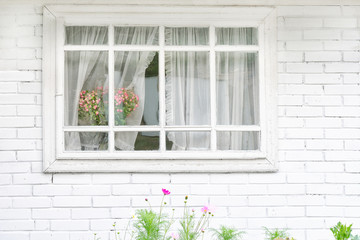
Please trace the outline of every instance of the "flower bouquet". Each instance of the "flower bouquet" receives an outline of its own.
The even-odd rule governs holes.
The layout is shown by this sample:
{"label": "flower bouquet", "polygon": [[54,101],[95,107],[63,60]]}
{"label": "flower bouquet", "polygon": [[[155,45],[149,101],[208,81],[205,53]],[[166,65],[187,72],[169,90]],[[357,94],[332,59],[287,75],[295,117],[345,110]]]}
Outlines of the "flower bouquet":
{"label": "flower bouquet", "polygon": [[[78,106],[78,121],[79,125],[86,125],[97,126],[108,125],[108,90],[98,86],[95,90],[81,90]],[[119,89],[115,89],[114,100],[114,115],[115,125],[126,125],[126,118],[138,107],[139,97],[130,89],[121,88]],[[90,132],[80,132],[80,138],[83,150],[98,150],[100,147],[100,143],[107,142],[106,137],[106,133]]]}
{"label": "flower bouquet", "polygon": [[121,88],[115,91],[114,101],[115,115],[114,113],[115,121],[115,125],[125,125],[126,123],[126,119],[137,107],[138,109],[139,98],[132,90],[128,90],[124,88]]}
{"label": "flower bouquet", "polygon": [[79,104],[78,109],[78,113],[79,125],[97,125],[95,126],[103,125],[107,125],[106,108],[104,99],[104,95],[108,93],[101,87],[99,87],[95,90],[84,90],[80,92]]}
{"label": "flower bouquet", "polygon": [[[79,125],[93,125],[97,126],[102,125],[107,125],[106,108],[104,98],[104,96],[106,93],[102,87],[99,87],[95,90],[84,90],[80,92],[80,95],[78,107],[78,121]],[[101,145],[105,145],[106,141],[106,133],[100,132],[81,132],[79,133],[81,145],[82,150],[96,150],[103,149]]]}

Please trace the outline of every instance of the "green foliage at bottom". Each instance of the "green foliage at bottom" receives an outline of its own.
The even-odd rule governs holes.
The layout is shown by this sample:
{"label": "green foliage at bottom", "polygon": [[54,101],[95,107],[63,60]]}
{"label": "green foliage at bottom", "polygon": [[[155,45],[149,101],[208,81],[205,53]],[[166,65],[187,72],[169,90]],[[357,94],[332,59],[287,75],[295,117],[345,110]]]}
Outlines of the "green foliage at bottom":
{"label": "green foliage at bottom", "polygon": [[288,237],[288,234],[286,229],[277,229],[271,230],[265,227],[264,227],[266,239],[269,240],[274,240],[278,238],[282,238],[284,239]]}
{"label": "green foliage at bottom", "polygon": [[352,224],[348,226],[345,225],[340,222],[339,222],[333,227],[329,229],[332,231],[333,235],[336,240],[346,240],[350,238],[352,230]]}
{"label": "green foliage at bottom", "polygon": [[212,229],[213,235],[217,240],[238,240],[242,239],[242,236],[245,232],[240,231],[233,227],[227,227],[223,225],[218,229]]}
{"label": "green foliage at bottom", "polygon": [[165,238],[164,234],[164,230],[166,225],[168,222],[162,219],[164,219],[164,218],[155,212],[151,210],[143,209],[136,211],[137,220],[134,224],[134,226],[136,230],[136,234],[135,239],[138,240],[152,240],[171,239],[169,238]]}

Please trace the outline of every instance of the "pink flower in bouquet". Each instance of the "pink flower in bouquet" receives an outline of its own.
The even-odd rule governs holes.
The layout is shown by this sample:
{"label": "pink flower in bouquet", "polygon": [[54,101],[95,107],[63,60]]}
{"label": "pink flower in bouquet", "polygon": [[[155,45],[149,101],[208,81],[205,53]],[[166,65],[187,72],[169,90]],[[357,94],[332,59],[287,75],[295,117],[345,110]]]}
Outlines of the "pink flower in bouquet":
{"label": "pink flower in bouquet", "polygon": [[115,114],[115,121],[116,125],[125,125],[126,123],[125,119],[134,111],[135,111],[138,106],[139,100],[138,102],[138,97],[133,91],[129,89],[121,88],[122,89],[115,90],[114,103],[115,107],[115,111],[118,113],[123,113],[121,114]]}
{"label": "pink flower in bouquet", "polygon": [[171,192],[166,189],[162,188],[162,191],[164,195],[169,195]]}
{"label": "pink flower in bouquet", "polygon": [[104,105],[103,99],[104,91],[102,87],[97,87],[96,90],[82,90],[79,95],[78,110],[78,114],[79,120],[81,120],[83,124],[98,125],[105,125],[107,124],[107,120],[105,112],[106,111],[106,107]]}

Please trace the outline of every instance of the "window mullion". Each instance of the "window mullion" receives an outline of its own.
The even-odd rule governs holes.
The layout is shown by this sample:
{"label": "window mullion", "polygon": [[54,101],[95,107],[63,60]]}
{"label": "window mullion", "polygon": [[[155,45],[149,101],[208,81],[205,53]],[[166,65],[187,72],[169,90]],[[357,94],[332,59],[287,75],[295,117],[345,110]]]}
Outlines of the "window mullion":
{"label": "window mullion", "polygon": [[160,25],[159,30],[159,42],[160,46],[159,57],[159,106],[159,124],[161,129],[160,134],[160,151],[162,152],[166,151],[166,135],[164,127],[165,127],[166,122],[166,118],[165,114],[166,110],[165,107],[165,103],[166,99],[165,98],[165,52],[164,48],[165,42],[165,27]]}
{"label": "window mullion", "polygon": [[267,122],[266,121],[267,117],[266,115],[265,98],[266,94],[265,83],[265,51],[264,47],[265,43],[265,35],[264,24],[261,24],[258,28],[258,34],[259,38],[258,42],[259,46],[259,56],[258,60],[259,72],[258,71],[259,77],[259,109],[260,129],[261,127],[260,134],[260,151],[264,152],[264,154],[267,150],[266,149],[266,144],[267,136],[266,126]]}
{"label": "window mullion", "polygon": [[216,132],[215,128],[216,124],[216,72],[215,51],[215,28],[214,26],[210,26],[209,32],[210,36],[209,35],[210,51],[210,90],[211,118],[211,149],[212,151],[216,151],[217,147],[216,140],[217,142],[216,136]]}
{"label": "window mullion", "polygon": [[224,52],[246,52],[248,53],[255,52],[255,53],[259,51],[259,46],[253,45],[237,45],[239,46],[233,45],[228,46],[224,45],[226,46],[215,46],[215,51]]}
{"label": "window mullion", "polygon": [[113,49],[114,43],[114,26],[110,24],[108,34],[109,32],[109,52],[108,57],[109,57],[108,61],[109,63],[108,67],[109,87],[109,93],[108,97],[109,101],[109,115],[108,113],[109,118],[108,125],[109,123],[109,128],[108,143],[109,147],[108,148],[110,152],[114,152],[115,149],[114,144],[114,128],[113,130],[114,124],[114,47]]}
{"label": "window mullion", "polygon": [[65,103],[64,99],[66,95],[65,94],[65,54],[64,50],[65,36],[65,28],[64,21],[61,17],[57,22],[56,29],[56,37],[57,35],[56,42],[57,49],[56,56],[56,75],[57,79],[56,84],[56,97],[55,101],[56,107],[56,128],[57,132],[56,147],[57,151],[56,154],[58,154],[65,151],[65,134],[63,130],[64,126],[65,114]]}

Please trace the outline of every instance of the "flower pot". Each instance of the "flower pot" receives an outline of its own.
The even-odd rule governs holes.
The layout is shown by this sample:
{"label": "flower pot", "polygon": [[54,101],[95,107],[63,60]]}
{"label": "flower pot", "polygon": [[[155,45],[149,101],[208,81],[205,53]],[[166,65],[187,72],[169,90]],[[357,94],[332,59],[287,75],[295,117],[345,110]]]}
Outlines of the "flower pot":
{"label": "flower pot", "polygon": [[105,141],[106,133],[98,132],[80,132],[79,135],[80,135],[81,149],[83,151],[96,151],[100,150],[101,144],[103,144]]}

